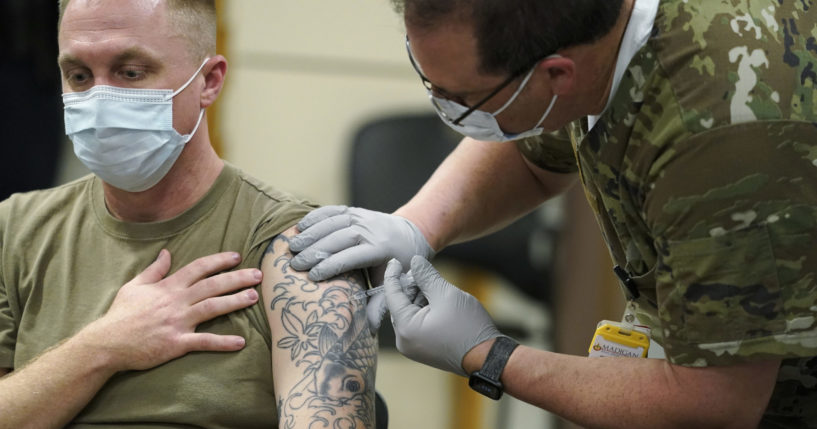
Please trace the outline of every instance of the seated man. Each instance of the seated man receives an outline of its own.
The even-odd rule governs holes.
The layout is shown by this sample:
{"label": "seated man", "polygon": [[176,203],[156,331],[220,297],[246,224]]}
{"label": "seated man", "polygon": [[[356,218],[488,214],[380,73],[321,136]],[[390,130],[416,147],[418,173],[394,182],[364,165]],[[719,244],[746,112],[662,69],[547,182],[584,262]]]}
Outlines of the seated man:
{"label": "seated man", "polygon": [[219,159],[211,146],[203,110],[214,102],[221,89],[227,66],[224,58],[215,54],[215,1],[62,0],[59,36],[59,61],[63,82],[66,131],[73,141],[77,156],[96,174],[50,190],[15,195],[0,204],[0,376],[0,428],[41,427],[197,427],[220,428],[269,427],[373,427],[375,344],[361,309],[349,299],[364,283],[356,274],[317,284],[289,270],[288,239],[290,227],[312,207],[262,184]]}

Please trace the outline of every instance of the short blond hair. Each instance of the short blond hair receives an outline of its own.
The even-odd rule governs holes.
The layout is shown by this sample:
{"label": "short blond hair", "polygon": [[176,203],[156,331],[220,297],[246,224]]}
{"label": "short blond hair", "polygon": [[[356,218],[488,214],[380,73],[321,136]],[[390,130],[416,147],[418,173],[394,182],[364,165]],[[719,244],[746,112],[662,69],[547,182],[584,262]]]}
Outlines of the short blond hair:
{"label": "short blond hair", "polygon": [[[174,27],[190,43],[192,59],[197,62],[216,54],[216,44],[217,22],[215,0],[166,0],[170,20],[175,23]],[[59,25],[61,25],[62,19],[70,0],[59,0]]]}

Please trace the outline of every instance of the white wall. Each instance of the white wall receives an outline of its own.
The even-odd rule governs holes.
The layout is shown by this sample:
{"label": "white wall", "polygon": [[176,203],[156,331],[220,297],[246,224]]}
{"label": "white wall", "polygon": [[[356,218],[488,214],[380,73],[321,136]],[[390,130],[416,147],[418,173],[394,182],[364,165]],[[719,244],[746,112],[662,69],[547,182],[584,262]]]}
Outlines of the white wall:
{"label": "white wall", "polygon": [[344,169],[349,141],[355,129],[368,119],[388,112],[430,110],[424,89],[406,57],[401,18],[392,11],[388,0],[352,0],[348,1],[304,0],[297,1],[236,0],[226,3],[229,71],[223,106],[222,128],[225,157],[264,181],[322,204],[342,203],[346,200]]}

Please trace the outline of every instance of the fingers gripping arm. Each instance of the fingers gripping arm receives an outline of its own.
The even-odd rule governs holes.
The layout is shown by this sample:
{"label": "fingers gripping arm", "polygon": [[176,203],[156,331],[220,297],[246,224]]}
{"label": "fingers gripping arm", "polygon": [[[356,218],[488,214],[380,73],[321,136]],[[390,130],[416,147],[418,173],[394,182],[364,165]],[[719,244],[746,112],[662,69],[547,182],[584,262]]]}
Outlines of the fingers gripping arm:
{"label": "fingers gripping arm", "polygon": [[294,235],[294,228],[272,240],[261,263],[263,274],[262,293],[272,335],[272,354],[274,386],[278,404],[279,424],[282,428],[309,427],[317,422],[326,427],[374,427],[374,389],[377,339],[370,333],[364,306],[352,300],[352,295],[362,290],[364,283],[361,273],[353,272],[322,282],[311,282],[305,273],[296,272],[290,266],[292,255],[289,250],[288,240]]}
{"label": "fingers gripping arm", "polygon": [[325,280],[349,270],[379,266],[391,258],[402,260],[407,264],[411,257],[418,254],[428,258],[434,253],[422,234],[414,224],[405,218],[360,208],[340,206],[326,206],[313,211],[303,218],[298,224],[298,228],[301,233],[290,241],[290,248],[299,254],[292,259],[291,267],[297,270],[309,270],[309,279],[315,281]]}

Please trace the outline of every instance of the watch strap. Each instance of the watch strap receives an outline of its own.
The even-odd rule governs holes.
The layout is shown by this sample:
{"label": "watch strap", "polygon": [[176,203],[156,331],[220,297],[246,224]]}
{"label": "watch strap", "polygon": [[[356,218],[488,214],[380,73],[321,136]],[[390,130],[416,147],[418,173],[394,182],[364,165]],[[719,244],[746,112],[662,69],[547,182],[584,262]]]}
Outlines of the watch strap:
{"label": "watch strap", "polygon": [[495,341],[490,350],[482,367],[478,372],[484,377],[498,382],[502,372],[513,350],[519,345],[516,341],[509,337],[503,336],[499,336]]}

